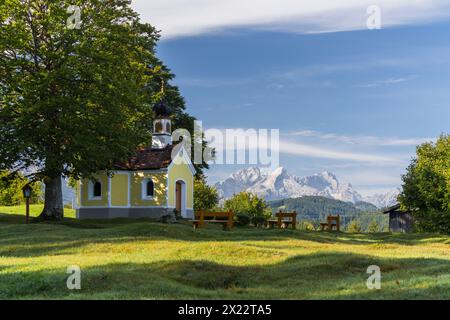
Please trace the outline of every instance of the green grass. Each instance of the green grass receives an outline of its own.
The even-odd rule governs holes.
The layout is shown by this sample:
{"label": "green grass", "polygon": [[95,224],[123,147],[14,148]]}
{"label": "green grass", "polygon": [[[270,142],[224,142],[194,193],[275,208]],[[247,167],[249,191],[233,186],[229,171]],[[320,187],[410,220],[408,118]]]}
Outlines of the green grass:
{"label": "green grass", "polygon": [[[26,207],[24,203],[23,205],[17,206],[0,206],[0,213],[12,215],[25,215],[26,209]],[[30,216],[32,217],[36,217],[41,213],[43,209],[43,205],[41,204],[37,204],[35,205],[30,205]],[[65,217],[70,218],[75,218],[75,210],[66,208],[65,207],[64,212]]]}
{"label": "green grass", "polygon": [[[167,225],[145,220],[77,221],[70,218],[61,223],[44,223],[25,225],[22,216],[11,214],[0,214],[0,299],[230,299],[450,299],[450,237],[430,234],[417,235],[365,234],[354,235],[286,230],[266,230],[250,228],[236,228],[229,233],[212,226],[194,232],[188,223]],[[72,292],[66,288],[67,266],[78,265],[82,271],[82,290]],[[382,271],[382,290],[369,290],[366,286],[368,265],[379,265]],[[19,213],[23,210],[0,208],[2,212]]]}

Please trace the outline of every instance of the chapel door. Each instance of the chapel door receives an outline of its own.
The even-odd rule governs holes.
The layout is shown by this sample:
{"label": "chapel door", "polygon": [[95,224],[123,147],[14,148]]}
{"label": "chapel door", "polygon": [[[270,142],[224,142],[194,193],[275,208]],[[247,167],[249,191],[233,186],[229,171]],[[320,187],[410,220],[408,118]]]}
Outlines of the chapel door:
{"label": "chapel door", "polygon": [[180,214],[182,211],[182,183],[180,182],[176,182],[176,209]]}

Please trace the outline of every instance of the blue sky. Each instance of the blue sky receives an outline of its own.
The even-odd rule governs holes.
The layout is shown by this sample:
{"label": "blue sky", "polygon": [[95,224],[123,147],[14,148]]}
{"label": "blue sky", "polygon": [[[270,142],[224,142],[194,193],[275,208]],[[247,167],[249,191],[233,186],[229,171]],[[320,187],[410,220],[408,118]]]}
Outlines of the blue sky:
{"label": "blue sky", "polygon": [[[158,21],[164,37],[159,44],[158,54],[177,76],[175,80],[186,100],[188,112],[202,120],[206,128],[255,128],[280,129],[280,164],[293,173],[302,176],[326,170],[336,173],[340,179],[351,183],[363,194],[382,192],[400,186],[400,176],[414,154],[415,145],[449,131],[450,115],[450,40],[449,36],[450,20],[444,13],[444,1],[419,1],[420,8],[405,7],[405,1],[393,1],[388,4],[381,30],[369,30],[362,25],[366,12],[359,10],[361,2],[348,1],[348,7],[335,9],[338,14],[327,20],[323,16],[331,2],[323,0],[321,6],[309,8],[311,13],[303,18],[303,7],[296,19],[284,18],[289,12],[278,12],[272,17],[270,4],[263,1],[260,16],[240,14],[236,19],[228,19],[235,12],[230,8],[212,7],[202,16],[180,9],[186,2],[177,0],[164,6],[164,12],[154,16],[162,7],[149,8],[147,4],[137,1],[138,10],[148,22]],[[241,166],[212,166],[208,174],[210,182],[223,179]],[[179,17],[183,11],[182,26],[171,22]],[[294,6],[291,11],[295,13],[294,2],[285,0],[286,4]],[[195,0],[190,4],[202,6],[199,0]]]}

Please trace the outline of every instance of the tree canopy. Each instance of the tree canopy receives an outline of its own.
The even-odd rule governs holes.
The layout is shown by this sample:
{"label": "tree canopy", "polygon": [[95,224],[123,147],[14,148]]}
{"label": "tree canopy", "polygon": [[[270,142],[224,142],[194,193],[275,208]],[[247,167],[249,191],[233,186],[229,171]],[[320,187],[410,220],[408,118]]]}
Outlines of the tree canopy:
{"label": "tree canopy", "polygon": [[417,228],[421,231],[450,233],[450,135],[441,135],[435,143],[431,142],[423,144],[417,147],[417,155],[408,168],[406,173],[403,177],[403,190],[399,198],[403,208],[412,212],[417,224]]}
{"label": "tree canopy", "polygon": [[[174,76],[156,55],[155,50],[159,35],[157,30],[149,24],[141,22],[137,13],[131,9],[129,0],[62,0],[56,1],[34,0],[4,0],[0,7],[0,169],[12,169],[16,171],[26,168],[35,168],[32,179],[45,181],[46,187],[44,216],[62,218],[61,176],[76,178],[87,177],[100,170],[110,170],[115,161],[127,158],[141,145],[150,144],[152,120],[151,106],[161,98],[161,82],[165,83],[164,98],[173,111],[174,128],[181,126],[191,131],[194,118],[185,113],[184,101],[177,87],[167,84]],[[76,5],[82,17],[75,28],[69,25],[70,20],[69,7]]]}

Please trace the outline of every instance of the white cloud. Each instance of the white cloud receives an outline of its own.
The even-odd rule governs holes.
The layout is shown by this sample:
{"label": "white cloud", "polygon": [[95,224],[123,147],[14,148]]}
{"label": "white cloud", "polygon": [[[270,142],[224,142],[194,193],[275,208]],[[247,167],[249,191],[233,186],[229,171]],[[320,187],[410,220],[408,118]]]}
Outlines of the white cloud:
{"label": "white cloud", "polygon": [[[423,56],[428,55],[427,59],[402,58],[376,58],[364,56],[357,59],[353,58],[348,62],[338,63],[340,64],[332,63],[328,64],[324,63],[304,66],[300,68],[290,68],[288,71],[273,75],[274,78],[286,80],[297,81],[300,79],[306,79],[329,75],[343,73],[372,70],[378,70],[381,68],[395,68],[399,67],[404,68],[411,68],[411,66],[417,66],[431,59],[436,62],[435,53],[430,59],[430,53],[425,51],[420,54]],[[400,78],[392,78],[383,81],[387,84],[396,83],[416,79],[417,75],[411,75],[411,76]],[[446,54],[448,52],[447,48],[439,50],[445,50]],[[440,59],[439,64],[446,60]]]}
{"label": "white cloud", "polygon": [[[365,29],[368,16],[366,11],[369,6],[374,4],[372,0],[276,0],[229,0],[225,1],[209,0],[133,0],[133,7],[140,13],[143,20],[151,23],[161,30],[164,38],[196,35],[225,30],[236,27],[247,27],[263,29],[279,30],[300,33],[309,33],[330,32]],[[447,0],[378,0],[377,4],[381,9],[382,28],[390,26],[420,23],[425,23],[450,16],[450,5]]]}
{"label": "white cloud", "polygon": [[357,85],[357,87],[367,88],[371,88],[376,87],[393,85],[405,82],[411,81],[417,79],[417,75],[410,75],[412,76],[396,78],[392,78],[384,80],[372,82],[367,84]]}
{"label": "white cloud", "polygon": [[398,165],[404,162],[404,160],[389,156],[385,156],[377,154],[371,154],[338,150],[329,148],[319,147],[298,143],[286,141],[280,141],[280,153],[285,154],[290,154],[292,155],[309,157],[326,159],[350,161],[366,163],[376,163],[379,165],[383,164],[388,165]]}
{"label": "white cloud", "polygon": [[393,174],[382,171],[371,171],[365,170],[367,171],[359,171],[347,173],[345,177],[348,181],[355,185],[376,187],[377,186],[384,186],[388,185],[393,186],[397,186],[401,184],[401,174]]}
{"label": "white cloud", "polygon": [[379,195],[384,195],[388,193],[399,192],[400,188],[398,186],[394,188],[392,187],[358,187],[358,192],[364,197],[369,197]]}
{"label": "white cloud", "polygon": [[[246,144],[246,137],[252,130],[247,131],[244,129],[228,129],[236,133],[241,132],[236,137],[241,142],[236,145],[226,143],[226,137],[225,130],[216,129],[212,131],[205,131],[206,138],[210,143],[211,147],[216,149],[217,154],[221,157],[223,156],[222,151],[227,152],[232,152],[245,150],[248,151],[254,151],[260,148],[264,150],[278,151],[281,154],[323,159],[354,162],[364,164],[371,164],[377,166],[389,166],[404,165],[406,160],[404,156],[399,156],[383,155],[379,153],[364,153],[339,149],[339,146],[329,147],[313,145],[295,142],[284,139],[279,139],[278,148],[265,139],[259,139],[255,136],[250,141],[258,141],[257,144]],[[222,132],[222,137],[219,138],[215,136],[216,130]],[[256,130],[253,131],[256,135]]]}
{"label": "white cloud", "polygon": [[395,137],[388,137],[366,136],[357,136],[341,135],[334,133],[325,133],[317,131],[311,130],[303,130],[287,134],[293,136],[309,137],[335,141],[348,144],[370,146],[391,146],[395,147],[408,146],[415,146],[427,142],[434,141],[434,138],[408,138],[404,139]]}

